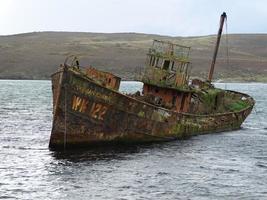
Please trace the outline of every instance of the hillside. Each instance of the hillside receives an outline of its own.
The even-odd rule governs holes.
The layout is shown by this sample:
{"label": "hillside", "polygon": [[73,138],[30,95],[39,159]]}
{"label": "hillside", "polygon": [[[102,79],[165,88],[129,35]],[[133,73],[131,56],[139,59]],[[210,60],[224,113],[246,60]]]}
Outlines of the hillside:
{"label": "hillside", "polygon": [[[48,32],[38,32],[7,36],[0,36],[0,79],[50,79],[50,76],[64,60],[67,55],[74,54],[79,56],[82,65],[91,65],[97,68],[112,72],[120,76],[124,79],[133,79],[136,73],[143,65],[146,53],[151,44],[153,39],[169,40],[187,46],[191,46],[192,75],[197,76],[206,77],[211,60],[216,36],[188,37],[173,37],[154,35],[131,33],[115,33],[111,34],[95,33]],[[215,79],[221,79],[235,81],[262,81],[267,82],[267,34],[235,34],[228,35],[229,57],[229,64],[227,64],[227,55],[226,40],[224,36],[222,39],[215,71]]]}

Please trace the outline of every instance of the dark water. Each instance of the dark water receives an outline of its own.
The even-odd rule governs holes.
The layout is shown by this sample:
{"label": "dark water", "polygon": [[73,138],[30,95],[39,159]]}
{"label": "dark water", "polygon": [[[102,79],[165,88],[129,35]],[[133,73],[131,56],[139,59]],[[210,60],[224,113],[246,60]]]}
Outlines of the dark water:
{"label": "dark water", "polygon": [[[267,107],[266,103],[267,95],[267,84],[218,84],[221,88],[233,89],[251,94],[257,101],[257,107],[243,125],[242,129],[238,131],[194,137],[188,140],[143,146],[101,148],[91,150],[60,153],[51,152],[47,149],[51,129],[52,111],[50,81],[0,81],[0,195],[0,199],[127,199],[267,199]],[[121,90],[129,90],[141,86],[134,83],[125,83]]]}

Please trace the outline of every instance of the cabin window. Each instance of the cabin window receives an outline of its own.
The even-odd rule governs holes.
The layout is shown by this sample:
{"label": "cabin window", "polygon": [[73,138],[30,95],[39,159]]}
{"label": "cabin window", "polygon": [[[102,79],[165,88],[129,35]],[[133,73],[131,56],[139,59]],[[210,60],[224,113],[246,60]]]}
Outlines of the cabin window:
{"label": "cabin window", "polygon": [[170,61],[168,60],[164,60],[163,67],[164,70],[168,70],[170,63]]}
{"label": "cabin window", "polygon": [[181,96],[183,97],[182,98],[180,110],[183,111],[185,102],[187,96],[185,94]]}
{"label": "cabin window", "polygon": [[175,66],[175,62],[173,60],[171,63],[171,69],[172,71],[176,71]]}
{"label": "cabin window", "polygon": [[186,63],[181,62],[180,67],[180,72],[183,73],[184,71],[184,64]]}
{"label": "cabin window", "polygon": [[155,64],[155,57],[153,56],[152,62],[152,66],[156,65]]}
{"label": "cabin window", "polygon": [[152,55],[150,65],[153,66],[155,65],[155,57],[153,56]]}
{"label": "cabin window", "polygon": [[150,56],[149,65],[152,65],[152,58],[154,57]]}
{"label": "cabin window", "polygon": [[158,62],[159,64],[159,58],[156,58],[156,60],[155,67],[159,67]]}
{"label": "cabin window", "polygon": [[186,63],[182,62],[180,68],[180,72],[185,73],[187,73],[188,63]]}
{"label": "cabin window", "polygon": [[179,72],[182,72],[182,67],[183,63],[180,63],[179,68]]}
{"label": "cabin window", "polygon": [[176,99],[176,95],[173,95],[172,100],[172,105],[175,106]]}
{"label": "cabin window", "polygon": [[188,71],[188,63],[186,63],[184,64],[185,68],[185,72],[187,75]]}
{"label": "cabin window", "polygon": [[161,68],[163,65],[164,60],[160,58],[159,57],[159,61],[157,67]]}
{"label": "cabin window", "polygon": [[180,63],[178,62],[176,62],[174,67],[176,72],[178,71],[179,73],[180,69]]}

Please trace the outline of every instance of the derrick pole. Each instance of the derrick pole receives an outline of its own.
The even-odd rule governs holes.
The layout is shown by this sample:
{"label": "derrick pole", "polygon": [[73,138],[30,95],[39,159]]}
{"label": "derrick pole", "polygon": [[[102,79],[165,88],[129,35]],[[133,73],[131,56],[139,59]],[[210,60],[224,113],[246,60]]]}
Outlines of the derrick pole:
{"label": "derrick pole", "polygon": [[217,39],[215,47],[212,61],[208,76],[208,81],[211,82],[213,75],[215,65],[216,61],[216,59],[219,47],[221,36],[223,28],[224,22],[227,17],[226,13],[224,11],[220,18],[220,24],[217,36]]}

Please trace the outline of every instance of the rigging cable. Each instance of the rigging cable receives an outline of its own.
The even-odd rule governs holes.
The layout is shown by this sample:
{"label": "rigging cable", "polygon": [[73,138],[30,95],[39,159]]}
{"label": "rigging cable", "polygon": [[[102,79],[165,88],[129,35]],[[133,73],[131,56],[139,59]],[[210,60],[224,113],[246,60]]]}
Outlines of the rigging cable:
{"label": "rigging cable", "polygon": [[225,21],[225,30],[226,34],[225,32],[226,38],[226,49],[227,63],[227,68],[231,67],[230,66],[229,61],[229,46],[228,33],[227,18],[226,16]]}
{"label": "rigging cable", "polygon": [[[228,33],[227,18],[226,16],[224,23],[225,23],[225,32],[224,30],[225,34],[225,38],[226,46],[225,44],[226,48],[226,63],[227,61],[226,65],[227,70],[228,69],[230,68],[229,55],[229,46]],[[225,81],[225,90],[227,89],[227,85]]]}

